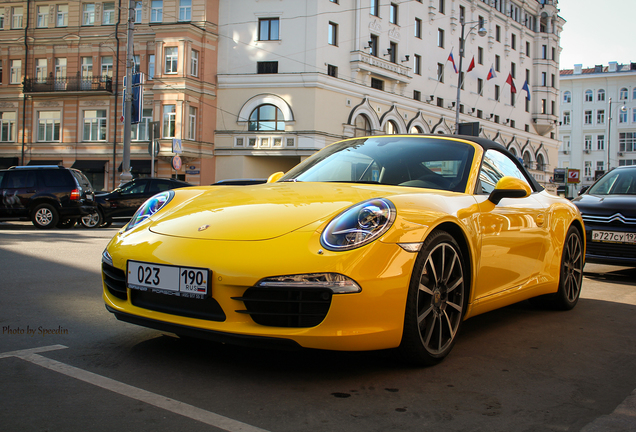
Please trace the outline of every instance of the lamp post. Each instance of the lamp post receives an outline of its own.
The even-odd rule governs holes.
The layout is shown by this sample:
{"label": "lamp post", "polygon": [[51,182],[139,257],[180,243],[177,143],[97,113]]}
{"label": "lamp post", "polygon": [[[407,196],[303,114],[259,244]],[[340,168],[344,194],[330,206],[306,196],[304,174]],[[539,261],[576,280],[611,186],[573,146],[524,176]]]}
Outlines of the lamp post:
{"label": "lamp post", "polygon": [[[461,95],[462,75],[463,61],[465,46],[465,41],[472,31],[478,27],[479,27],[477,33],[480,37],[484,37],[487,33],[487,30],[482,26],[485,22],[484,20],[467,22],[469,23],[464,22],[464,17],[460,17],[461,31],[459,53],[459,59],[458,80],[456,101],[455,108],[456,111],[455,116],[455,135],[459,134],[459,123],[460,105]],[[476,24],[470,28],[467,35],[465,35],[465,24]]]}
{"label": "lamp post", "polygon": [[[610,171],[611,156],[610,148],[611,136],[612,112],[612,99],[610,96],[609,101],[608,126],[607,149],[607,169],[606,173]],[[620,109],[622,113],[627,111],[627,110],[624,102]]]}

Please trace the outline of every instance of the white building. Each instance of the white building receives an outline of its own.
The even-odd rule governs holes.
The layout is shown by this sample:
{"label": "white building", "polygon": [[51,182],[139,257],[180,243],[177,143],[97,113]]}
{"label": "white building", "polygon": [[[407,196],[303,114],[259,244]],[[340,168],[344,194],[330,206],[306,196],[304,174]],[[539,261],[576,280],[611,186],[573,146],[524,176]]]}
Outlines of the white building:
{"label": "white building", "polygon": [[[557,0],[513,0],[221,0],[219,14],[219,50],[216,136],[215,140],[216,178],[265,177],[276,171],[285,171],[320,148],[342,138],[383,133],[453,133],[455,129],[455,107],[459,75],[449,57],[452,52],[455,67],[459,68],[462,21],[465,25],[465,56],[462,67],[463,84],[460,105],[460,122],[480,122],[480,135],[500,142],[524,160],[539,182],[546,184],[559,156],[556,131],[559,96],[559,34],[565,21],[557,15]],[[478,29],[483,26],[488,31],[485,37],[478,36]],[[491,69],[497,76],[488,79]],[[512,92],[511,80],[517,92]]]}
{"label": "white building", "polygon": [[609,169],[622,165],[636,165],[636,63],[624,64],[610,61],[609,66],[599,65],[593,68],[584,69],[580,64],[574,65],[574,69],[560,70],[561,92],[559,139],[562,143],[559,153],[559,168],[580,169],[581,183],[572,190],[591,185],[596,177]]}

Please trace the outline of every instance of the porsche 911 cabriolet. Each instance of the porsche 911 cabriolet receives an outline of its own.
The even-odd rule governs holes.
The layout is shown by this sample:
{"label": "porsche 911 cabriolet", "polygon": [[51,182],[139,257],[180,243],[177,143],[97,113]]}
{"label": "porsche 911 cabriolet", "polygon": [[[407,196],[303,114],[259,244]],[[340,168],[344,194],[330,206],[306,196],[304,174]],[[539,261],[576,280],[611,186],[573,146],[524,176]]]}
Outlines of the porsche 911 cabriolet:
{"label": "porsche 911 cabriolet", "polygon": [[192,187],[161,192],[145,202],[110,242],[102,255],[103,295],[107,307],[119,320],[168,332],[230,343],[354,351],[396,348],[408,362],[427,366],[438,362],[450,353],[464,319],[528,299],[563,311],[575,307],[580,296],[585,253],[585,228],[578,209],[567,200],[546,192],[504,146],[485,139],[465,136],[391,135],[348,139],[329,145],[286,173],[275,173],[262,185]]}

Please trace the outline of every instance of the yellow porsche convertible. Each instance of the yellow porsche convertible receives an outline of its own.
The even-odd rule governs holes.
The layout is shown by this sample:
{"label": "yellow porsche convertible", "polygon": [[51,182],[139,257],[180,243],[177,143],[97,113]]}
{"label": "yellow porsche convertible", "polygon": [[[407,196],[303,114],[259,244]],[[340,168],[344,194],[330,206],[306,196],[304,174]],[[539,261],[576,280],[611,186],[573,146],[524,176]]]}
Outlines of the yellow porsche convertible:
{"label": "yellow porsche convertible", "polygon": [[352,351],[397,348],[409,362],[426,365],[441,361],[451,350],[464,319],[530,298],[558,309],[573,309],[580,296],[585,253],[584,226],[578,209],[568,201],[545,191],[505,147],[485,139],[461,136],[393,135],[348,139],[328,146],[286,173],[274,173],[266,183],[257,185],[193,187],[162,192],[148,200],[102,252],[103,294],[107,309],[123,321],[181,335],[206,338],[230,343]]}

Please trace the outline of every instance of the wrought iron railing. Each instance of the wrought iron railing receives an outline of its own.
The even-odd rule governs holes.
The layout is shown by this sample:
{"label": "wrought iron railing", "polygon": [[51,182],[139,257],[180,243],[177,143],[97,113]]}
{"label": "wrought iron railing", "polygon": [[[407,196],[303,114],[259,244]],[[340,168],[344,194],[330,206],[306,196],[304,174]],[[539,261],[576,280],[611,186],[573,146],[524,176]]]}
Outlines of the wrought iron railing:
{"label": "wrought iron railing", "polygon": [[102,76],[82,77],[78,76],[72,77],[56,77],[50,76],[46,79],[26,78],[24,82],[24,93],[51,92],[70,92],[93,91],[91,92],[101,91],[113,93],[113,85],[112,78],[108,76]]}

